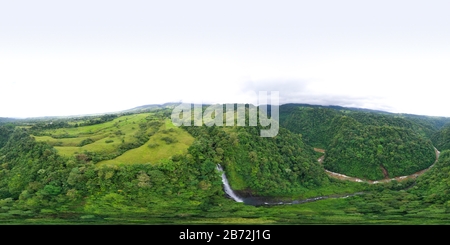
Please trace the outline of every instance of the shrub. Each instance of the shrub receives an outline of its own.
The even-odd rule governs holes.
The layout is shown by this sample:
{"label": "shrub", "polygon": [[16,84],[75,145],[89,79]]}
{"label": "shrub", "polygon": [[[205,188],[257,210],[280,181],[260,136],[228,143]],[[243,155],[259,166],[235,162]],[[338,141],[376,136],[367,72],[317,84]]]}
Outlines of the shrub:
{"label": "shrub", "polygon": [[178,140],[174,138],[166,136],[164,137],[163,137],[160,139],[166,142],[166,144],[170,144],[178,142]]}
{"label": "shrub", "polygon": [[166,134],[168,134],[174,132],[176,131],[172,128],[169,129],[161,130],[161,133]]}
{"label": "shrub", "polygon": [[172,161],[177,162],[181,160],[183,156],[180,154],[176,154],[171,157]]}
{"label": "shrub", "polygon": [[148,146],[150,148],[154,148],[160,145],[156,143],[149,143]]}
{"label": "shrub", "polygon": [[84,140],[79,144],[78,145],[79,147],[83,147],[82,146],[90,144],[95,142],[93,139],[89,138],[88,138]]}
{"label": "shrub", "polygon": [[59,187],[52,185],[46,185],[44,188],[45,193],[50,195],[54,196],[58,195],[61,191],[61,187]]}

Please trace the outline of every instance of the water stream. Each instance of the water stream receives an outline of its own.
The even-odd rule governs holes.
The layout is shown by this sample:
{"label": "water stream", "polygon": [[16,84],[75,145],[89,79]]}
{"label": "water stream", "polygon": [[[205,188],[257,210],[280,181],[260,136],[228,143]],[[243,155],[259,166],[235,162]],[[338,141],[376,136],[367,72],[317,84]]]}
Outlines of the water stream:
{"label": "water stream", "polygon": [[231,188],[229,184],[224,171],[220,164],[218,164],[217,167],[218,170],[222,172],[222,183],[223,181],[225,191],[228,196],[237,202],[244,202],[242,198],[238,197]]}
{"label": "water stream", "polygon": [[331,198],[345,198],[357,195],[364,194],[364,192],[359,192],[351,194],[333,195],[326,196],[322,196],[311,198],[299,200],[289,201],[280,200],[279,198],[269,197],[240,197],[234,192],[230,186],[224,171],[219,163],[216,168],[222,173],[222,181],[224,185],[224,188],[226,195],[237,202],[242,202],[245,204],[254,206],[271,205],[294,204],[298,204]]}
{"label": "water stream", "polygon": [[[269,205],[295,204],[298,204],[331,198],[345,198],[353,196],[358,195],[364,194],[364,192],[360,192],[349,194],[333,195],[325,196],[321,196],[299,200],[289,201],[281,200],[281,198],[267,197],[239,197],[232,189],[229,184],[226,176],[222,166],[218,163],[217,168],[222,174],[222,180],[226,194],[232,199],[237,202],[243,202],[244,204],[256,206]],[[417,177],[433,167],[438,160],[440,153],[436,148],[434,148],[436,153],[436,160],[433,165],[425,169],[411,175],[407,176],[403,176],[390,179],[386,179],[378,181],[367,181],[368,183],[375,184],[381,182],[388,182],[394,180],[401,180],[408,177]],[[354,178],[343,175],[341,175],[350,179],[356,179],[353,181],[360,182],[364,182],[359,179]],[[342,174],[335,173],[325,170],[330,174],[340,175]],[[319,158],[319,162],[323,161],[323,157]],[[406,189],[411,188],[415,183],[414,184]]]}

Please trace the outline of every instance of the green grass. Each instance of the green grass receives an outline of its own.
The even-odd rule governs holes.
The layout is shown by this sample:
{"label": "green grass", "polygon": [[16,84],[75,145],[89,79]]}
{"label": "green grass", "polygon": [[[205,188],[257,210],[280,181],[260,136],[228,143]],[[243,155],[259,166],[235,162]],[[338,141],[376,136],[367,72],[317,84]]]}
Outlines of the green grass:
{"label": "green grass", "polygon": [[[105,123],[74,128],[64,128],[48,130],[44,130],[40,133],[46,136],[34,136],[37,141],[46,142],[54,146],[61,156],[70,156],[85,152],[84,151],[109,154],[117,152],[121,144],[126,143],[134,143],[138,140],[135,136],[140,130],[139,123],[146,122],[153,113],[143,113],[120,117]],[[193,143],[194,138],[184,130],[174,126],[170,119],[166,119],[161,127],[157,129],[149,127],[146,132],[148,134],[156,130],[158,131],[143,145],[137,148],[127,151],[114,159],[109,160],[98,163],[100,165],[126,163],[124,164],[137,163],[155,163],[162,159],[166,159],[176,154],[186,154],[188,147]],[[163,140],[164,137],[174,138],[178,142],[172,143],[168,143]],[[79,146],[85,139],[91,139],[95,142],[81,146]],[[149,144],[155,145],[152,148],[148,147]],[[105,143],[112,140],[113,142]]]}
{"label": "green grass", "polygon": [[101,133],[108,133],[112,131],[116,131],[121,128],[125,126],[134,124],[135,128],[138,129],[138,123],[145,122],[147,117],[153,115],[153,113],[144,113],[140,114],[137,114],[119,117],[111,121],[99,124],[92,125],[79,127],[75,128],[62,128],[49,130],[45,130],[42,132],[44,135],[55,136],[62,136],[66,135],[77,136],[86,136]]}
{"label": "green grass", "polygon": [[[164,125],[162,125],[160,129],[143,145],[135,149],[130,150],[115,159],[99,162],[98,165],[122,164],[145,163],[155,163],[162,159],[168,158],[176,154],[183,154],[187,153],[188,147],[193,143],[194,139],[190,134],[180,128],[174,127],[170,120],[166,120]],[[166,137],[167,136],[171,137],[179,141],[175,143],[168,144],[160,138]],[[158,146],[151,148],[147,146],[150,144],[157,144]],[[173,132],[164,133],[164,131],[169,129],[173,130]]]}
{"label": "green grass", "polygon": [[[138,141],[134,136],[139,130],[139,123],[147,121],[147,117],[154,115],[151,113],[141,113],[117,118],[109,122],[93,125],[85,126],[74,128],[62,128],[42,131],[41,133],[47,136],[34,136],[36,140],[46,142],[54,146],[62,156],[69,156],[86,151],[93,152],[111,153],[116,152],[121,143],[132,143]],[[80,147],[80,142],[89,138],[95,141],[94,142]],[[110,143],[106,143],[107,140],[114,140]],[[121,135],[116,134],[120,129]],[[151,130],[150,128],[147,133]]]}
{"label": "green grass", "polygon": [[63,156],[71,156],[76,153],[82,153],[82,149],[79,147],[61,147],[55,146],[54,148],[59,152],[57,153]]}
{"label": "green grass", "polygon": [[95,141],[97,141],[110,136],[107,135],[109,134],[104,133],[102,134],[98,134],[87,136],[82,136],[74,138],[68,138],[56,139],[50,136],[34,136],[37,141],[43,141],[48,143],[51,145],[56,146],[69,147],[73,147],[77,146],[84,140],[90,138]]}
{"label": "green grass", "polygon": [[245,182],[236,172],[235,167],[234,169],[234,164],[230,164],[229,167],[229,169],[227,169],[227,177],[231,186],[233,190],[243,190],[248,187],[247,186],[245,183]]}
{"label": "green grass", "polygon": [[179,223],[188,224],[273,224],[276,222],[273,220],[269,220],[264,217],[258,218],[246,218],[234,217],[230,217],[228,218],[217,218],[211,219],[207,218],[201,219],[194,219],[185,221]]}
{"label": "green grass", "polygon": [[166,121],[165,119],[165,125],[164,123],[165,128],[163,129],[172,129],[170,128],[178,129],[178,127],[177,127],[173,124],[171,120],[167,119]]}

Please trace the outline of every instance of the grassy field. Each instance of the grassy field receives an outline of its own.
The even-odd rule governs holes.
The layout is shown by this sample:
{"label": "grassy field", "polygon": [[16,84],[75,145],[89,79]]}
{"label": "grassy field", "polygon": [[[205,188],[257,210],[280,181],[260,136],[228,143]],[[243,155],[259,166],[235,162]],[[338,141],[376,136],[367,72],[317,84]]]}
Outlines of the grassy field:
{"label": "grassy field", "polygon": [[[119,117],[111,121],[99,124],[70,128],[62,128],[47,130],[45,130],[41,133],[43,134],[51,136],[54,138],[63,137],[61,138],[65,138],[87,136],[109,133],[128,125],[144,122],[148,120],[145,118],[150,118],[152,115],[152,113],[143,113],[141,114],[136,114]],[[138,126],[139,125],[135,125],[137,130]]]}
{"label": "grassy field", "polygon": [[110,160],[99,162],[99,165],[107,164],[154,163],[162,159],[168,158],[176,154],[184,154],[195,139],[190,134],[174,126],[168,118],[160,124],[150,124],[154,126],[148,126],[149,122],[161,120],[154,118],[152,113],[143,113],[124,116],[115,119],[111,121],[99,124],[79,127],[44,130],[39,134],[43,136],[34,136],[37,141],[43,141],[53,145],[58,152],[64,156],[70,156],[81,153],[86,151],[91,152],[107,154],[112,153],[117,153],[120,146],[126,143],[135,143],[139,140],[134,136],[140,131],[140,124],[147,124],[147,128],[145,134],[153,134],[147,142],[139,147],[127,151],[115,158]]}
{"label": "grassy field", "polygon": [[[150,139],[147,143],[138,148],[130,150],[115,159],[105,161],[98,163],[98,165],[121,164],[144,163],[155,163],[162,159],[168,158],[176,154],[185,154],[189,146],[193,143],[194,139],[190,134],[183,130],[174,126],[170,120],[166,120],[164,124],[159,129]],[[166,137],[173,138],[176,142],[169,144],[162,139]]]}

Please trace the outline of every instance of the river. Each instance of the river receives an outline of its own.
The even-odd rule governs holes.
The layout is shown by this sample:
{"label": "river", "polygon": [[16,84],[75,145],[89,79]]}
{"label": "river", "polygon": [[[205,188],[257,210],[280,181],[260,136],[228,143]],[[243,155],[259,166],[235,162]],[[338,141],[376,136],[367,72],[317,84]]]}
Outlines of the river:
{"label": "river", "polygon": [[[243,202],[244,204],[256,206],[272,205],[295,204],[299,204],[321,200],[331,198],[346,198],[352,196],[364,194],[364,192],[360,192],[349,194],[337,195],[321,196],[310,198],[298,200],[290,201],[281,200],[280,198],[270,197],[239,197],[232,189],[228,181],[222,166],[218,163],[217,168],[222,174],[222,180],[224,187],[225,192],[227,196],[237,202]],[[375,181],[362,180],[357,178],[351,177],[336,173],[326,170],[327,174],[335,178],[344,179],[357,182],[365,182],[371,184],[376,184],[382,182],[389,182],[393,180],[400,181],[407,178],[416,178],[431,168],[435,165],[439,158],[440,152],[434,147],[436,155],[436,159],[434,163],[429,167],[416,173],[407,176],[403,176],[394,178]],[[323,156],[317,160],[322,164]]]}
{"label": "river", "polygon": [[268,197],[239,197],[232,189],[228,181],[222,166],[218,163],[217,168],[222,174],[222,181],[224,186],[224,190],[228,197],[232,199],[237,202],[242,202],[245,204],[255,206],[273,205],[294,204],[299,204],[316,201],[331,198],[346,198],[352,196],[364,194],[363,192],[359,192],[351,194],[333,195],[325,196],[321,196],[310,198],[298,200],[290,201],[280,200],[280,198]]}

